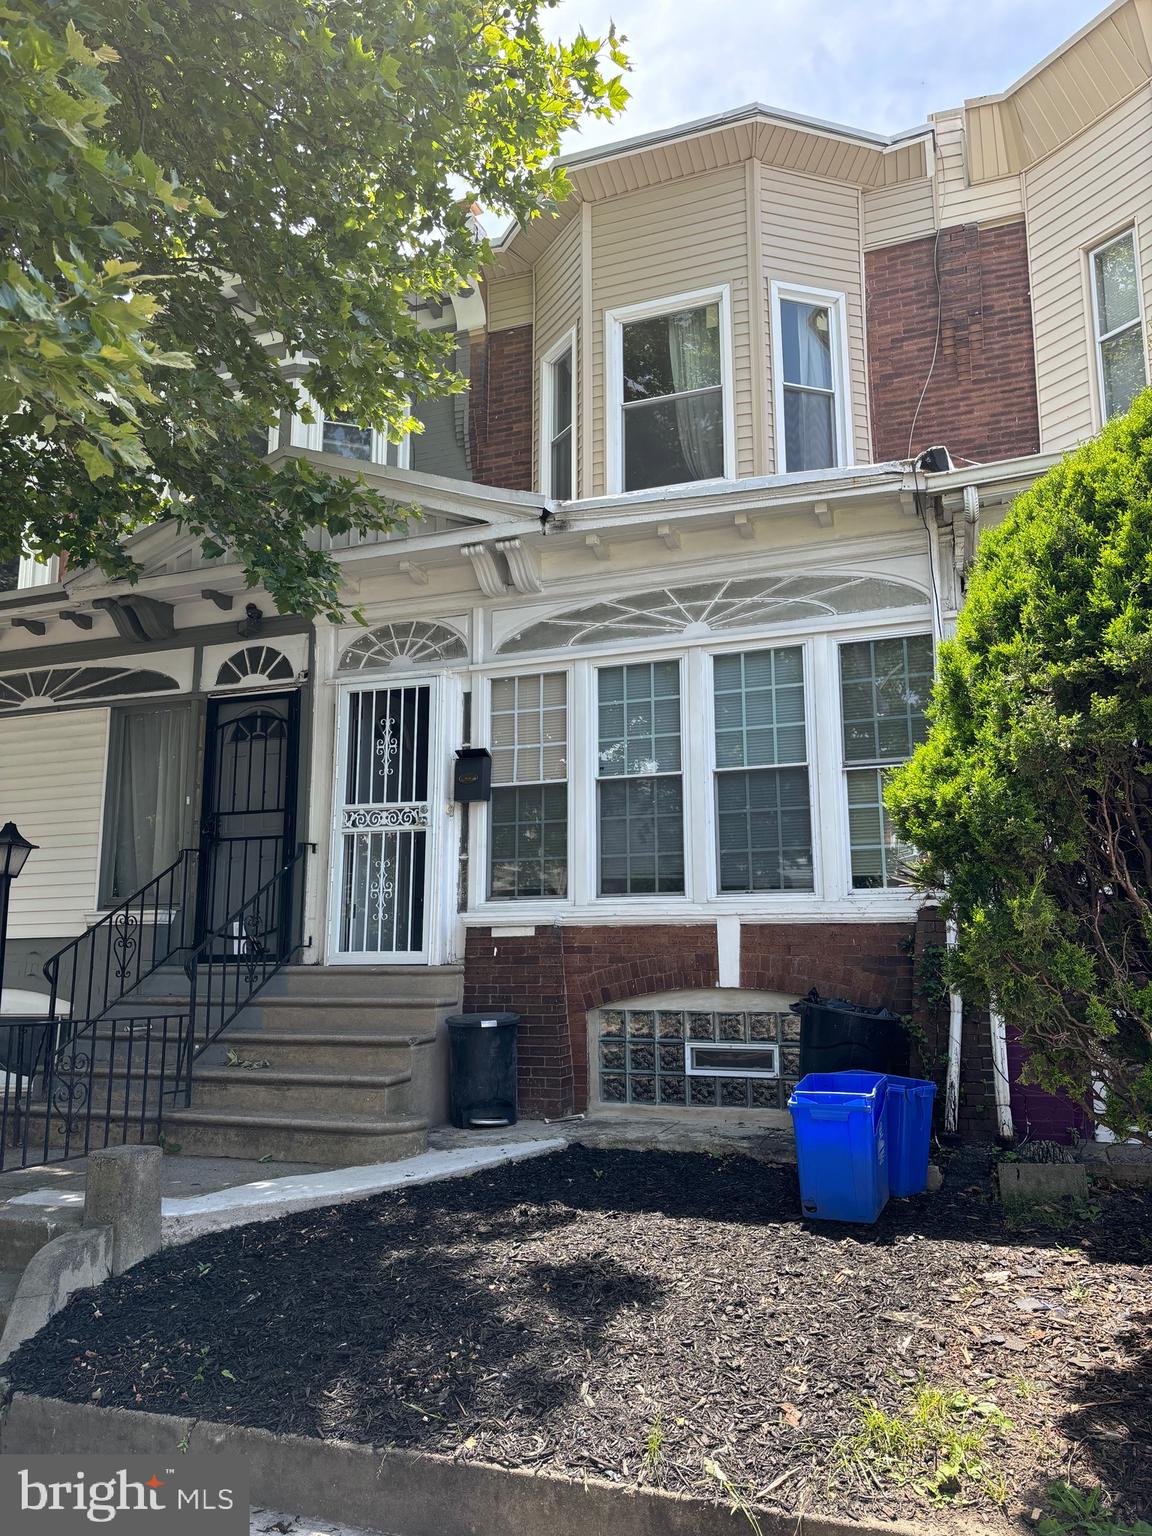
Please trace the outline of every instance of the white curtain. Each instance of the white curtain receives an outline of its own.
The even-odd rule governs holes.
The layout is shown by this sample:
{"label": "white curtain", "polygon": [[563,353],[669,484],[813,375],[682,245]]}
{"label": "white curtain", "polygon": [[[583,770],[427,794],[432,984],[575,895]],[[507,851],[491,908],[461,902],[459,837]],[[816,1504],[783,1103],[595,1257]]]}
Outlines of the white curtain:
{"label": "white curtain", "polygon": [[[676,391],[715,389],[719,384],[718,334],[707,326],[708,307],[674,313],[668,319],[668,341],[673,383]],[[716,397],[710,394],[676,401],[676,420],[680,446],[693,476],[698,479],[719,478],[723,473],[723,435],[708,424],[715,417]]]}
{"label": "white curtain", "polygon": [[112,817],[110,829],[111,867],[110,898],[125,899],[173,862],[180,850],[189,741],[189,713],[187,709],[158,708],[148,712],[125,711],[118,716],[111,745],[109,771]]}

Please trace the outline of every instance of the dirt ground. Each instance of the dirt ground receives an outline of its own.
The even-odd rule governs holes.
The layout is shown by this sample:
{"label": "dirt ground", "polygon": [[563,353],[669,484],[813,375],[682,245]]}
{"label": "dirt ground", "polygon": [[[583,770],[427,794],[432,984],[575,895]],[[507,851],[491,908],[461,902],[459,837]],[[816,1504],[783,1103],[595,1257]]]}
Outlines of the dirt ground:
{"label": "dirt ground", "polygon": [[991,1528],[1021,1529],[1053,1479],[1100,1485],[1129,1519],[1152,1513],[1152,1200],[1134,1191],[1097,1193],[1089,1218],[1060,1231],[1040,1212],[1033,1228],[1008,1225],[984,1178],[954,1167],[940,1194],[892,1202],[873,1228],[801,1222],[794,1172],[738,1158],[573,1147],[543,1159],[210,1236],[159,1255],[70,1305],[8,1364],[13,1387],[43,1394],[368,1443],[399,1445],[502,1464],[736,1498],[767,1507],[949,1524],[960,1514],[985,1516]]}

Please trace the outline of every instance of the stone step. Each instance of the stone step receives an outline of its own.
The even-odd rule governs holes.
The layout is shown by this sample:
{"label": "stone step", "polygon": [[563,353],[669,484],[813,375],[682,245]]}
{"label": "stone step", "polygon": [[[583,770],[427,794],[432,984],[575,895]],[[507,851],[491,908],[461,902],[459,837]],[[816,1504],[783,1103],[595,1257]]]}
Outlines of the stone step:
{"label": "stone step", "polygon": [[279,1115],[331,1115],[347,1118],[386,1119],[406,1116],[409,1108],[407,1090],[413,1079],[409,1071],[357,1076],[345,1073],[295,1072],[219,1067],[206,1067],[194,1071],[192,1106],[196,1110]]}
{"label": "stone step", "polygon": [[327,998],[364,996],[387,1002],[403,997],[435,1002],[442,1006],[455,1007],[461,995],[463,966],[434,967],[404,964],[392,966],[287,966],[270,979],[263,996],[287,997],[320,994]]}
{"label": "stone step", "polygon": [[81,1218],[80,1208],[63,1212],[55,1211],[50,1215],[31,1207],[15,1207],[8,1205],[0,1208],[0,1271],[12,1270],[21,1273],[36,1252],[56,1237],[79,1226]]}
{"label": "stone step", "polygon": [[388,1162],[419,1154],[426,1150],[428,1122],[419,1118],[385,1120],[362,1117],[308,1117],[225,1113],[194,1108],[170,1112],[165,1118],[166,1142],[178,1146],[183,1155],[233,1157],[319,1163],[332,1167]]}
{"label": "stone step", "polygon": [[23,1269],[2,1269],[0,1273],[0,1334],[1,1336],[8,1319],[17,1288],[23,1273]]}
{"label": "stone step", "polygon": [[[43,1102],[30,1105],[28,1112],[32,1127],[30,1140],[41,1149],[45,1147],[45,1120],[47,1116],[47,1148],[56,1154],[66,1150],[69,1158],[85,1156],[85,1139],[89,1151],[125,1145],[154,1145],[158,1138],[158,1109],[155,1093],[149,1098],[147,1115],[141,1116],[141,1095],[134,1091],[126,1117],[123,1088],[114,1084],[110,1106],[106,1095],[94,1098],[96,1105],[89,1123],[78,1113],[68,1134],[58,1110],[47,1111]],[[3,1264],[3,1239],[0,1237],[0,1264]]]}
{"label": "stone step", "polygon": [[205,1066],[225,1066],[230,1049],[241,1058],[267,1060],[274,1070],[307,1069],[329,1073],[344,1072],[360,1075],[412,1070],[413,1050],[433,1046],[437,1039],[432,1033],[365,1031],[356,1032],[258,1029],[236,1025],[225,1031],[197,1060]]}
{"label": "stone step", "polygon": [[455,1003],[408,997],[328,997],[315,995],[266,998],[262,996],[245,1011],[245,1023],[258,1021],[262,1024],[275,1029],[302,1027],[308,1030],[330,1030],[340,1031],[373,1028],[397,1031],[409,1029],[425,1030],[434,1029],[441,1013],[454,1007]]}

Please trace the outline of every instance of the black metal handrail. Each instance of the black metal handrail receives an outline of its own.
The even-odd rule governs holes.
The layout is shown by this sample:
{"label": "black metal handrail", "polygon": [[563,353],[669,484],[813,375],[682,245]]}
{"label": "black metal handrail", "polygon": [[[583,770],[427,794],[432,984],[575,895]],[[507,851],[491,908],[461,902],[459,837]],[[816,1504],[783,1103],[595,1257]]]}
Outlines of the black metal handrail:
{"label": "black metal handrail", "polygon": [[165,869],[55,953],[45,963],[42,971],[50,987],[49,1015],[59,1021],[57,1049],[64,1047],[88,1026],[96,1022],[158,968],[189,947],[194,938],[196,884],[199,850],[187,848]]}
{"label": "black metal handrail", "polygon": [[195,947],[184,963],[190,982],[186,1044],[183,1055],[186,1103],[191,1099],[191,1066],[284,965],[303,949],[303,881],[308,845],[301,845],[284,865]]}

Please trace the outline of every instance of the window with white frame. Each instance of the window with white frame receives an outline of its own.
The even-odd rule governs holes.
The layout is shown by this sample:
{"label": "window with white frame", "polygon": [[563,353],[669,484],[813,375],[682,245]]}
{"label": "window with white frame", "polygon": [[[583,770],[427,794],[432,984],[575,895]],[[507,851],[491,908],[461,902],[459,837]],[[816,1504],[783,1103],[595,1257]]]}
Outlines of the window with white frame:
{"label": "window with white frame", "polygon": [[609,312],[609,323],[611,480],[610,490],[627,491],[722,478],[730,473],[730,402],[726,385],[729,349],[726,290]]}
{"label": "window with white frame", "polygon": [[850,462],[847,382],[845,369],[844,296],[818,290],[774,285],[773,357],[775,376],[777,463],[782,471],[791,473],[839,467]]}
{"label": "window with white frame", "polygon": [[1090,252],[1091,276],[1099,385],[1103,418],[1107,420],[1126,411],[1147,382],[1146,362],[1134,230],[1129,230]]}
{"label": "window with white frame", "polygon": [[684,893],[685,885],[680,705],[680,661],[676,659],[599,668],[597,673],[598,761],[599,889],[603,896],[629,896]]}
{"label": "window with white frame", "polygon": [[544,494],[562,501],[573,499],[575,482],[574,368],[574,344],[570,333],[546,355],[542,364],[541,393],[541,452]]}
{"label": "window with white frame", "polygon": [[493,789],[490,805],[489,895],[495,900],[562,897],[567,893],[568,829],[567,673],[552,672],[493,679],[491,687],[491,737]]}
{"label": "window with white frame", "polygon": [[903,872],[910,851],[899,843],[883,803],[884,775],[890,766],[905,761],[928,733],[925,713],[933,682],[933,646],[929,634],[904,637],[847,642],[839,646],[844,770],[847,794],[852,883],[856,889],[885,888],[908,883]]}
{"label": "window with white frame", "polygon": [[310,423],[297,416],[293,420],[292,441],[296,446],[388,467],[407,467],[409,459],[409,438],[394,444],[386,434],[356,423],[351,413],[332,409],[327,412],[306,392],[301,389],[301,406],[312,414],[314,419]]}
{"label": "window with white frame", "polygon": [[803,650],[799,645],[713,657],[717,880],[719,892],[813,890],[813,854],[806,739]]}

